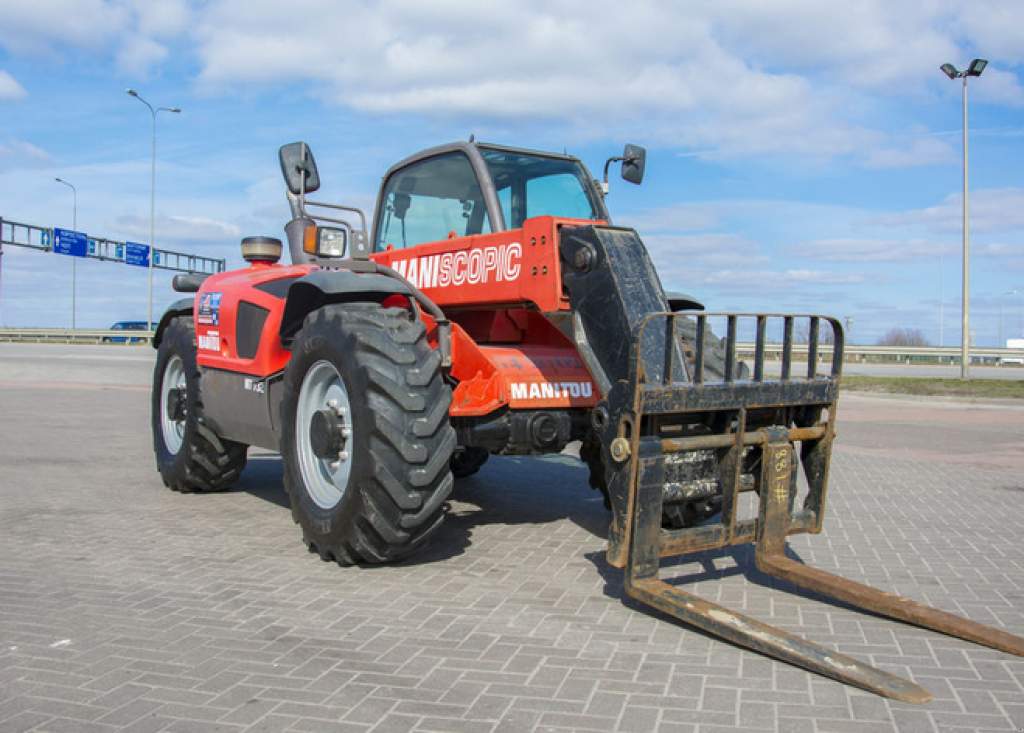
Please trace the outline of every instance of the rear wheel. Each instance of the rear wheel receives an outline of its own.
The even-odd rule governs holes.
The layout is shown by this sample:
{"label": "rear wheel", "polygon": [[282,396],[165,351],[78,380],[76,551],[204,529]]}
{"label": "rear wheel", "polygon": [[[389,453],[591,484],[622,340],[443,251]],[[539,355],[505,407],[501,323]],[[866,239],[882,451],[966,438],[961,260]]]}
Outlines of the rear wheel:
{"label": "rear wheel", "polygon": [[151,417],[157,468],[165,484],[178,492],[210,492],[227,490],[236,483],[246,463],[246,445],[222,439],[204,420],[199,371],[196,362],[196,343],[194,326],[188,317],[179,317],[172,320],[166,328],[159,347],[154,375]]}
{"label": "rear wheel", "polygon": [[310,314],[293,342],[292,357],[284,373],[281,447],[285,469],[285,481],[295,521],[301,526],[306,544],[324,559],[344,564],[393,562],[414,552],[440,527],[452,482],[449,460],[455,447],[455,434],[447,417],[452,393],[442,378],[440,354],[430,348],[423,324],[407,311],[360,303],[329,305]]}
{"label": "rear wheel", "polygon": [[[704,380],[708,382],[721,381],[725,379],[726,353],[726,344],[725,339],[718,339],[708,326],[705,332],[704,345]],[[682,345],[684,357],[692,369],[696,354],[695,346],[697,341],[697,323],[695,319],[688,317],[676,317],[676,326]],[[743,362],[736,362],[734,379],[749,379],[749,367]]]}

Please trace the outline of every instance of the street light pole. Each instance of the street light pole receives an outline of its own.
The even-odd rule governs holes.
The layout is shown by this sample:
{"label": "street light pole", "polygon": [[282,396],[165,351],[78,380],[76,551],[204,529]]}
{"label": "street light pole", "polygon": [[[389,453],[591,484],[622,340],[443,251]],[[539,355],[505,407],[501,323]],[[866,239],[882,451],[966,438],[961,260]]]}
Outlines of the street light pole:
{"label": "street light pole", "polygon": [[962,363],[961,378],[965,380],[969,379],[970,351],[969,280],[968,166],[967,78],[973,76],[980,76],[988,62],[983,59],[974,59],[966,71],[959,71],[950,63],[943,64],[940,68],[951,80],[963,78],[963,243],[962,342]]}
{"label": "street light pole", "polygon": [[150,230],[148,268],[148,305],[146,326],[148,331],[152,328],[153,304],[153,274],[155,254],[155,178],[156,156],[156,122],[157,112],[166,111],[173,113],[180,113],[182,109],[175,107],[159,107],[155,108],[134,90],[129,88],[126,93],[142,102],[150,111],[152,118],[152,147],[151,180]]}
{"label": "street light pole", "polygon": [[1000,332],[998,347],[1003,348],[1005,347],[1004,334],[1004,330],[1003,326],[1004,322],[1003,318],[1004,314],[1004,300],[1007,295],[1015,295],[1018,291],[1016,288],[1003,293],[1000,297]]}
{"label": "street light pole", "polygon": [[[76,257],[72,256],[72,273],[73,277],[72,284],[72,330],[76,329]],[[73,230],[77,232],[77,190],[72,184],[56,176],[55,181],[71,188],[73,195]]]}
{"label": "street light pole", "polygon": [[939,347],[944,346],[944,259],[944,255],[941,244],[939,250],[940,251],[939,294]]}

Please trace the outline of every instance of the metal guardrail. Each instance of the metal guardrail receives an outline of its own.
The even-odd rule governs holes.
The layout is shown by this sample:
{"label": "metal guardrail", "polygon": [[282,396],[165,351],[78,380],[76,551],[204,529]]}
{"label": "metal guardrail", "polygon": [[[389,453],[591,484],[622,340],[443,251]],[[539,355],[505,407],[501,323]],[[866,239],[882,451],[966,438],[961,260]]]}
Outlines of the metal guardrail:
{"label": "metal guardrail", "polygon": [[55,329],[33,328],[1,328],[0,333],[0,342],[17,342],[85,344],[109,343],[114,345],[137,344],[151,344],[153,331],[132,331],[105,329]]}
{"label": "metal guardrail", "polygon": [[[96,329],[0,328],[0,342],[43,342],[66,343],[126,343],[150,343],[154,332]],[[920,347],[862,346],[846,344],[844,362],[851,363],[954,364],[958,364],[961,353],[960,347]],[[1019,363],[1024,365],[1024,349],[988,348],[972,347],[971,354],[975,363]],[[736,355],[741,359],[752,359],[755,350],[753,342],[738,342]],[[782,360],[783,344],[768,343],[765,347],[765,358],[771,360]],[[819,361],[825,362],[831,359],[832,353],[831,345],[821,344],[817,348]],[[793,344],[792,355],[806,357],[808,350],[808,344]]]}
{"label": "metal guardrail", "polygon": [[[939,347],[919,347],[864,345],[853,345],[846,343],[845,348],[844,361],[848,363],[893,363],[916,364],[959,364],[961,353],[961,346]],[[972,363],[1000,363],[1008,360],[1024,362],[1024,349],[984,348],[973,346],[971,350]],[[781,358],[782,344],[767,344],[765,352],[767,358],[777,360]],[[742,358],[752,357],[754,350],[754,344],[741,343],[737,345],[738,355]],[[831,345],[818,344],[819,362],[831,358]],[[807,355],[808,344],[795,344],[792,351],[796,355]]]}

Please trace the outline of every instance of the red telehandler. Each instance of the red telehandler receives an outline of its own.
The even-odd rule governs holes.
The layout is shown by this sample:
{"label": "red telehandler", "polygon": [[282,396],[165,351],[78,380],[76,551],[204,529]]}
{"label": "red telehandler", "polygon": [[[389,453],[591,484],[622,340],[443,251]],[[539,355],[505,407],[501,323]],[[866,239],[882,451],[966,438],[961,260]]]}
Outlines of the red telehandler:
{"label": "red telehandler", "polygon": [[[611,510],[608,562],[623,569],[628,594],[709,633],[816,672],[902,701],[926,702],[931,694],[917,685],[690,594],[658,578],[659,558],[754,541],[761,571],[878,613],[1024,656],[1024,639],[802,565],[786,555],[786,536],[821,532],[844,344],[837,320],[821,316],[706,314],[701,304],[682,294],[666,293],[637,232],[613,225],[605,205],[609,163],[621,161],[623,179],[640,184],[645,166],[645,150],[628,145],[622,156],[607,161],[602,182],[575,157],[465,141],[428,149],[394,165],[383,178],[372,226],[359,209],[309,200],[321,181],[308,145],[288,144],[279,153],[292,216],[285,228],[292,265],[278,264],[283,247],[278,239],[252,236],[241,243],[248,268],[209,276],[177,276],[175,288],[188,294],[163,315],[154,340],[158,353],[151,406],[157,467],[165,483],[177,492],[219,491],[232,487],[244,469],[248,445],[281,451],[288,499],[309,549],[343,565],[391,562],[414,554],[441,525],[454,478],[475,473],[491,455],[544,455],[578,442],[593,485]],[[723,323],[724,339],[713,337],[710,322]],[[754,346],[738,360],[740,336]],[[778,372],[765,369],[770,356],[779,360]]]}

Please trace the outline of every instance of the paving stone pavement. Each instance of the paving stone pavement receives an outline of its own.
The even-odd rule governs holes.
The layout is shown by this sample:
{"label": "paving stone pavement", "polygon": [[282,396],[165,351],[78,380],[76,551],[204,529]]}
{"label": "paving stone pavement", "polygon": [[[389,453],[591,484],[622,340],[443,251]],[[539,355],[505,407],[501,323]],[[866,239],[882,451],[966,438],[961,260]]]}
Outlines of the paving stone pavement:
{"label": "paving stone pavement", "polygon": [[[624,596],[620,572],[608,566],[603,555],[607,515],[575,458],[492,459],[477,476],[460,482],[439,540],[414,561],[381,569],[340,568],[306,553],[287,507],[277,455],[254,451],[240,487],[222,495],[178,495],[164,488],[154,470],[148,424],[148,392],[144,387],[0,382],[0,732],[389,732],[650,731],[920,732],[1024,730],[1024,659],[822,601],[756,572],[750,547],[704,553],[664,567],[664,574],[695,585],[698,594],[910,679],[932,691],[935,701],[922,706],[892,702],[734,647],[671,622]],[[790,539],[793,552],[807,563],[1024,635],[1024,478],[1018,474],[842,451],[835,453],[825,533]]]}

